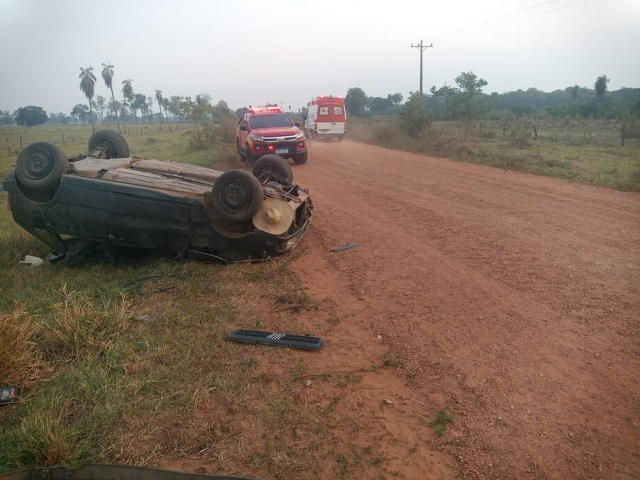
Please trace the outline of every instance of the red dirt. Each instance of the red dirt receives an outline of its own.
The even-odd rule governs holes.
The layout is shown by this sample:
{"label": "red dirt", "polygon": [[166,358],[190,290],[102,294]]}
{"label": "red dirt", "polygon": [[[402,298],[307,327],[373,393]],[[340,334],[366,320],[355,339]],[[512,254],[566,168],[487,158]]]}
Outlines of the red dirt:
{"label": "red dirt", "polygon": [[[638,321],[640,316],[640,196],[541,177],[390,150],[346,141],[342,143],[312,142],[309,163],[293,169],[297,183],[309,188],[316,207],[313,228],[304,242],[311,249],[295,266],[311,293],[319,297],[334,296],[342,311],[354,311],[357,315],[343,319],[336,331],[356,334],[353,347],[328,340],[324,351],[336,349],[323,363],[340,361],[341,365],[359,365],[385,346],[406,359],[396,390],[406,388],[404,407],[393,409],[392,417],[378,419],[406,445],[421,412],[432,419],[436,411],[449,407],[456,422],[447,437],[457,468],[446,468],[446,456],[431,442],[395,464],[396,473],[411,478],[453,478],[459,468],[465,478],[544,479],[586,478],[625,479],[640,478],[640,443],[637,424],[640,410]],[[329,253],[330,246],[358,242],[362,247],[338,253]],[[364,390],[359,396],[374,395],[375,390]]]}

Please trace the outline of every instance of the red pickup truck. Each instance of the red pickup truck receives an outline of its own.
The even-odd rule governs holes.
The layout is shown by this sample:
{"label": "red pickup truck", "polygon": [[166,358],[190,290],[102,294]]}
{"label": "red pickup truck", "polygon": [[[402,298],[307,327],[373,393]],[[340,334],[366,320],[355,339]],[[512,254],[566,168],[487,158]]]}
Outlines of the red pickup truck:
{"label": "red pickup truck", "polygon": [[308,154],[305,136],[291,118],[278,107],[274,106],[258,107],[251,108],[240,119],[237,125],[237,150],[241,159],[247,161],[251,166],[260,157],[267,154],[276,154],[286,159],[291,158],[297,164],[303,164],[307,162]]}

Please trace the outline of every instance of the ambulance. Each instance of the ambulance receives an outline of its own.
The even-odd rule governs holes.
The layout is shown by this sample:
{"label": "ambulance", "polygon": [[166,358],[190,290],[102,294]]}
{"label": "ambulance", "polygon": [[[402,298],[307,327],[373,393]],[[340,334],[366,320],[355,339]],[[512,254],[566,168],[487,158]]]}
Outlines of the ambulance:
{"label": "ambulance", "polygon": [[343,97],[325,96],[319,96],[309,102],[307,106],[307,114],[304,127],[306,138],[319,138],[323,137],[328,138],[336,138],[342,140],[346,132],[346,113],[344,99]]}

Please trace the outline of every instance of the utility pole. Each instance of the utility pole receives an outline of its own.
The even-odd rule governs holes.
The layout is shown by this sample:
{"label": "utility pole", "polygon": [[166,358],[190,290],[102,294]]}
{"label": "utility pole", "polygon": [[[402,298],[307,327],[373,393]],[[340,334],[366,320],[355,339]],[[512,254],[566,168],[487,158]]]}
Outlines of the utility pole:
{"label": "utility pole", "polygon": [[418,48],[420,51],[420,98],[421,102],[420,105],[422,110],[423,102],[423,53],[426,48],[432,48],[434,44],[426,45],[423,44],[423,40],[421,40],[420,44],[411,44],[411,48]]}

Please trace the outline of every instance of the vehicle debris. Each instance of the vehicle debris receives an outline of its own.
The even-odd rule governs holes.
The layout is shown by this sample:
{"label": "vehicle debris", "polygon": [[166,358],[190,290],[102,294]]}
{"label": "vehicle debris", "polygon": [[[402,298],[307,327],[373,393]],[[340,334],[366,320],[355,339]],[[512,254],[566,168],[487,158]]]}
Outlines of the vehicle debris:
{"label": "vehicle debris", "polygon": [[119,133],[111,130],[98,130],[89,139],[89,153],[70,158],[56,145],[45,142],[31,143],[19,154],[15,168],[4,180],[3,188],[8,194],[8,202],[15,221],[26,230],[64,258],[68,266],[75,266],[90,256],[108,260],[113,264],[117,258],[137,258],[143,252],[153,250],[186,258],[194,251],[200,257],[207,255],[227,261],[262,259],[290,252],[296,247],[309,227],[312,214],[312,203],[307,191],[294,184],[291,166],[280,155],[268,154],[257,159],[251,173],[241,170],[220,171],[204,167],[130,156],[128,144]]}
{"label": "vehicle debris", "polygon": [[349,243],[347,244],[334,247],[330,250],[333,252],[338,252],[350,249],[361,246],[360,244],[356,243]]}
{"label": "vehicle debris", "polygon": [[255,343],[273,346],[277,346],[307,350],[319,350],[323,343],[323,339],[319,337],[282,333],[251,330],[236,330],[227,335],[227,340],[246,343]]}
{"label": "vehicle debris", "polygon": [[0,404],[5,404],[18,402],[20,393],[20,388],[16,386],[0,386]]}
{"label": "vehicle debris", "polygon": [[43,264],[44,260],[38,257],[33,256],[29,255],[25,255],[25,256],[24,260],[19,261],[19,263],[24,264],[26,264],[32,266],[39,266]]}
{"label": "vehicle debris", "polygon": [[0,474],[0,480],[28,480],[39,479],[62,480],[70,479],[79,480],[111,480],[116,479],[139,480],[252,480],[251,478],[225,475],[197,473],[127,465],[91,464],[85,464],[77,467],[55,466],[40,468],[28,468],[5,474]]}

